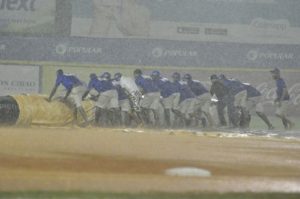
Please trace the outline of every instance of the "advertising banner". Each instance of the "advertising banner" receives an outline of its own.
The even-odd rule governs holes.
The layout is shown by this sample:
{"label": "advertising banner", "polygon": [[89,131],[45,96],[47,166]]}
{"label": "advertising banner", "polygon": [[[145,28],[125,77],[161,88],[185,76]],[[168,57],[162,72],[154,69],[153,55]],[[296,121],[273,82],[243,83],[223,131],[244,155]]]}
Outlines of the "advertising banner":
{"label": "advertising banner", "polygon": [[39,93],[40,89],[40,67],[38,66],[29,66],[21,65],[23,66],[17,65],[0,65],[0,96],[10,95],[15,94],[22,94]]}
{"label": "advertising banner", "polygon": [[178,40],[232,42],[247,43],[297,44],[300,44],[300,7],[300,1],[294,0],[190,0],[100,0],[74,0],[72,3],[73,14],[71,34],[74,36],[120,38],[142,38],[159,39]]}
{"label": "advertising banner", "polygon": [[56,4],[56,0],[0,0],[0,34],[6,34],[13,33],[22,35],[25,34],[31,34],[54,33],[55,31],[55,20]]}
{"label": "advertising banner", "polygon": [[246,44],[222,42],[204,42],[159,40],[135,39],[82,38],[80,37],[52,38],[30,38],[0,37],[0,60],[7,60],[44,61],[72,62],[117,65],[138,65],[153,66],[216,67],[268,68],[272,67],[289,68],[300,68],[300,45],[274,44]]}

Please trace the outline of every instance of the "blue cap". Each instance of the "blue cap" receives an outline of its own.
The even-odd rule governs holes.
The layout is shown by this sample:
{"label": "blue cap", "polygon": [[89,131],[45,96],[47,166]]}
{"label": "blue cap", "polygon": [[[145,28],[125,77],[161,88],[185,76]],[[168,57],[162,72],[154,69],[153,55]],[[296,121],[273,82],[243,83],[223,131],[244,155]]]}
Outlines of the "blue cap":
{"label": "blue cap", "polygon": [[63,74],[63,70],[62,69],[58,69],[56,72],[57,75],[62,75]]}
{"label": "blue cap", "polygon": [[134,72],[134,74],[142,75],[142,73],[141,69],[136,69]]}
{"label": "blue cap", "polygon": [[95,73],[91,73],[90,75],[90,79],[97,79],[97,75]]}
{"label": "blue cap", "polygon": [[107,80],[111,79],[111,74],[108,72],[104,72],[100,77],[100,78],[107,79]]}
{"label": "blue cap", "polygon": [[219,77],[215,74],[211,75],[210,79],[213,80],[219,79],[217,78]]}
{"label": "blue cap", "polygon": [[189,74],[185,74],[183,77],[184,80],[191,80],[192,78],[193,77]]}
{"label": "blue cap", "polygon": [[116,80],[120,80],[122,76],[122,74],[118,72],[119,73],[115,73],[114,76],[115,81]]}
{"label": "blue cap", "polygon": [[280,70],[278,68],[274,68],[274,69],[270,71],[271,73],[276,74],[280,74]]}
{"label": "blue cap", "polygon": [[220,79],[223,79],[224,80],[228,78],[223,74],[221,74],[219,75]]}
{"label": "blue cap", "polygon": [[160,72],[156,70],[152,72],[151,76],[158,77],[160,77]]}
{"label": "blue cap", "polygon": [[172,78],[176,80],[180,80],[181,79],[181,75],[177,72],[175,72],[172,74]]}

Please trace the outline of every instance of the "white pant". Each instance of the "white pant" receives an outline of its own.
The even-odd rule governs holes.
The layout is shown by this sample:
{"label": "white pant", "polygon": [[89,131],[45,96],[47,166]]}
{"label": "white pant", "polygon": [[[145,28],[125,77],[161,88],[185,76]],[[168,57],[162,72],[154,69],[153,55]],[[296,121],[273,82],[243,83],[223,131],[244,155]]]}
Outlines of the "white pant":
{"label": "white pant", "polygon": [[247,91],[245,90],[243,91],[242,91],[238,93],[234,96],[234,106],[237,107],[241,107],[246,108],[247,106],[247,102],[246,104],[247,98]]}
{"label": "white pant", "polygon": [[250,113],[251,114],[255,114],[253,113],[257,112],[263,113],[264,112],[264,108],[262,102],[262,96],[256,96],[258,97],[254,97],[248,98],[247,103],[247,109]]}
{"label": "white pant", "polygon": [[101,93],[99,97],[97,103],[96,101],[96,106],[103,109],[118,108],[119,106],[118,98],[118,94],[116,90],[111,90]]}
{"label": "white pant", "polygon": [[194,98],[189,98],[191,99],[186,99],[180,103],[180,112],[185,115],[186,119],[187,118],[191,117],[189,115],[194,113],[196,105],[196,101],[198,101]]}
{"label": "white pant", "polygon": [[84,92],[85,88],[82,86],[76,86],[78,87],[73,87],[69,96],[70,100],[71,98],[72,103],[74,103],[77,109],[78,108],[82,106],[82,104],[81,106],[82,100],[82,96]]}
{"label": "white pant", "polygon": [[286,116],[289,104],[289,102],[290,101],[286,100],[281,102],[281,106],[279,106],[278,102],[276,105],[276,115],[285,116]]}
{"label": "white pant", "polygon": [[211,97],[210,93],[206,93],[202,95],[197,97],[196,100],[197,100],[196,102],[196,106],[197,108],[201,108],[202,111],[208,114],[209,112],[210,105],[211,101]]}
{"label": "white pant", "polygon": [[180,93],[175,93],[173,94],[168,97],[163,99],[162,102],[163,105],[165,109],[171,109],[178,110],[179,108]]}
{"label": "white pant", "polygon": [[160,99],[160,93],[158,92],[154,92],[152,93],[148,93],[143,96],[145,97],[141,99],[140,104],[142,108],[157,110],[159,109]]}

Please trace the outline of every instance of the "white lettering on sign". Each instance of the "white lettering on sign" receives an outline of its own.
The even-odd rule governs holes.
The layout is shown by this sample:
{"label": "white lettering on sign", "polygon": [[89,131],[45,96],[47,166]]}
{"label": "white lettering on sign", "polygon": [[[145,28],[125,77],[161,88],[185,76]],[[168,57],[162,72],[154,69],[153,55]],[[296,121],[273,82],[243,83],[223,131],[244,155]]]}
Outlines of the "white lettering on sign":
{"label": "white lettering on sign", "polygon": [[198,56],[198,52],[194,50],[180,49],[164,49],[159,47],[152,49],[152,55],[157,58],[164,57],[194,57]]}

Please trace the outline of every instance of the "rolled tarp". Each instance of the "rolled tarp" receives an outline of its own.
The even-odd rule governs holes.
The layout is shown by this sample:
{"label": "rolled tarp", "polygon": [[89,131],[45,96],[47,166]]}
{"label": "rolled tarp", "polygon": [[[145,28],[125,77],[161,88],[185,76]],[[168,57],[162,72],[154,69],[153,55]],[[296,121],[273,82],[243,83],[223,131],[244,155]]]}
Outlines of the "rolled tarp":
{"label": "rolled tarp", "polygon": [[[75,109],[70,103],[63,102],[59,100],[53,100],[52,102],[48,102],[46,96],[36,95],[17,95],[15,96],[10,96],[12,102],[17,105],[17,108],[13,111],[15,115],[18,114],[14,125],[19,126],[43,126],[58,127],[71,125],[76,123],[77,124],[83,123],[83,119],[79,115],[77,116],[78,120],[77,121],[74,113]],[[88,100],[83,102],[82,104],[87,114],[89,119],[92,120],[94,116],[94,105],[93,101]]]}

